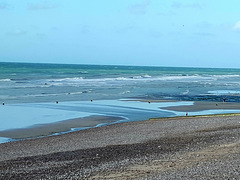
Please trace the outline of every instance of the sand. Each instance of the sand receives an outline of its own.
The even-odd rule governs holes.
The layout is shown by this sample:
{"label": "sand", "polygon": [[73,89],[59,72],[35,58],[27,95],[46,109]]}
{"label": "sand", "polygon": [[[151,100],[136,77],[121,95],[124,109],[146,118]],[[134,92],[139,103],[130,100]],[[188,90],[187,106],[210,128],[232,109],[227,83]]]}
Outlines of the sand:
{"label": "sand", "polygon": [[240,103],[236,103],[226,102],[225,103],[221,102],[211,102],[196,101],[193,105],[187,106],[174,106],[162,108],[161,109],[176,111],[183,112],[194,112],[208,110],[240,110]]}
{"label": "sand", "polygon": [[240,179],[240,115],[213,116],[164,118],[145,121],[117,124],[96,128],[88,129],[61,135],[0,144],[0,179]]}
{"label": "sand", "polygon": [[0,131],[0,137],[4,137],[11,138],[17,140],[17,139],[32,138],[51,135],[53,134],[71,131],[72,128],[86,128],[93,127],[97,125],[107,123],[107,124],[115,122],[123,119],[119,117],[109,116],[87,116],[89,117],[78,118],[61,121],[53,123],[45,124],[39,124],[31,127],[25,128],[8,130],[4,131]]}

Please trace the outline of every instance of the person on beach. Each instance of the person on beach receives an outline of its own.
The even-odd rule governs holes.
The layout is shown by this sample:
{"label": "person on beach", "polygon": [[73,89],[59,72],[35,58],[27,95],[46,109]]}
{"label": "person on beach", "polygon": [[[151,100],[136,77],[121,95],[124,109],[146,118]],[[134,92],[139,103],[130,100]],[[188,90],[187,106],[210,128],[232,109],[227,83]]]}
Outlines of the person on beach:
{"label": "person on beach", "polygon": [[224,97],[223,99],[223,103],[225,103],[226,99]]}

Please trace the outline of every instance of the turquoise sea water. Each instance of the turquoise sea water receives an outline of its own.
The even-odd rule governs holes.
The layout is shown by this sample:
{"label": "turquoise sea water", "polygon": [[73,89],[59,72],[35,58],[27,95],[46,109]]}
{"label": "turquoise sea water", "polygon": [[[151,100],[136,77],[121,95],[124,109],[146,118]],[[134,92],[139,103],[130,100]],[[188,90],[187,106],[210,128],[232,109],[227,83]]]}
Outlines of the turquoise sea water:
{"label": "turquoise sea water", "polygon": [[[161,110],[160,107],[174,106],[179,105],[191,105],[195,101],[220,101],[224,98],[229,102],[239,102],[240,92],[240,69],[191,68],[159,67],[125,66],[82,65],[44,64],[16,63],[0,63],[0,102],[5,104],[0,106],[0,131],[30,127],[39,124],[46,124],[73,118],[84,117],[93,115],[116,116],[122,117],[122,122],[129,121],[133,121],[146,120],[152,117],[161,117],[180,116],[185,114],[185,112],[180,113],[172,111]],[[148,100],[153,99],[178,100],[181,102],[157,103],[150,103],[134,101],[122,101],[119,99],[144,99]],[[205,111],[203,112],[195,112],[194,114],[224,113],[229,111]],[[4,142],[9,141],[8,137],[0,137],[0,142]],[[81,128],[77,126],[75,129]],[[56,101],[60,102],[57,105]]]}
{"label": "turquoise sea water", "polygon": [[7,103],[44,102],[59,101],[79,101],[92,99],[97,100],[131,98],[162,99],[193,100],[222,101],[223,96],[229,101],[239,102],[240,89],[240,69],[224,69],[202,68],[186,68],[164,67],[113,66],[93,65],[72,65],[50,64],[7,63],[0,63],[0,101]]}

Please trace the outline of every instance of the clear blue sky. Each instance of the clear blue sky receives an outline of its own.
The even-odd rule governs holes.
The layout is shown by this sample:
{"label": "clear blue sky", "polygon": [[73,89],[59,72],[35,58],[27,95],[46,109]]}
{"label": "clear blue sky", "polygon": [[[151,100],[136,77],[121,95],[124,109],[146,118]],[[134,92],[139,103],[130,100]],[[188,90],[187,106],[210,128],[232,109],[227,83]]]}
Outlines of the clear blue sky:
{"label": "clear blue sky", "polygon": [[234,0],[145,0],[31,0],[0,0],[0,62],[36,62],[59,63],[96,64],[135,65],[174,66],[209,67],[240,67],[240,0]]}

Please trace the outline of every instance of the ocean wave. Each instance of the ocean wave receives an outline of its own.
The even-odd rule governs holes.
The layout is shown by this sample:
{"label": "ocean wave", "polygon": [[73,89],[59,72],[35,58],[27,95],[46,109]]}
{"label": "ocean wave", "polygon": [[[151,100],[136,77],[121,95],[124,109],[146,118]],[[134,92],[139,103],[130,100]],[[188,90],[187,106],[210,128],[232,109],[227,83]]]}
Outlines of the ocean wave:
{"label": "ocean wave", "polygon": [[92,91],[92,89],[90,89],[88,90],[76,92],[67,92],[51,93],[47,93],[33,94],[29,94],[14,96],[0,96],[0,99],[4,99],[8,98],[6,99],[15,98],[28,98],[32,97],[30,98],[39,97],[45,97],[56,96],[71,95],[77,95],[85,93],[91,93]]}
{"label": "ocean wave", "polygon": [[13,78],[9,80],[17,82],[20,81],[29,81],[31,79],[25,78]]}
{"label": "ocean wave", "polygon": [[146,74],[142,75],[136,76],[123,77],[125,76],[116,77],[98,78],[91,78],[75,77],[71,78],[51,79],[34,80],[26,81],[17,81],[15,85],[13,85],[17,88],[36,88],[58,86],[60,87],[65,86],[79,87],[82,86],[94,86],[113,85],[118,86],[122,84],[131,84],[137,82],[141,83],[142,82],[163,81],[187,81],[191,82],[192,81],[210,80],[212,79],[208,77],[194,76],[183,76],[179,75],[173,76],[155,76],[153,77]]}
{"label": "ocean wave", "polygon": [[53,96],[57,96],[66,95],[66,93],[54,93],[56,94],[52,93],[42,93],[40,94],[30,94],[19,96],[21,98],[36,97],[44,97]]}
{"label": "ocean wave", "polygon": [[74,78],[69,78],[55,79],[50,79],[46,81],[53,82],[68,82],[72,81],[76,82],[84,79],[81,77],[72,77]]}
{"label": "ocean wave", "polygon": [[119,81],[123,81],[128,80],[128,78],[122,77],[118,77],[116,78],[108,78],[98,79],[99,81],[103,80],[104,81],[115,81],[115,80]]}
{"label": "ocean wave", "polygon": [[154,78],[150,78],[153,80],[166,81],[180,81],[178,82],[185,81],[190,81],[188,82],[195,81],[200,81],[205,80],[203,81],[213,80],[213,78],[205,76],[195,75],[171,75],[169,76],[162,76]]}
{"label": "ocean wave", "polygon": [[169,75],[155,76],[151,76],[147,74],[139,74],[141,75],[131,76],[126,76],[112,77],[94,78],[74,77],[70,78],[54,79],[46,79],[41,82],[40,80],[37,84],[40,83],[47,85],[63,86],[64,85],[79,85],[89,83],[87,84],[105,83],[109,83],[118,82],[116,83],[122,82],[120,81],[125,82],[130,81],[128,82],[137,81],[187,81],[185,80],[192,81],[203,81],[201,80],[208,81],[215,81],[217,77],[218,78],[231,78],[240,77],[239,75],[200,75],[196,74],[192,75],[181,75],[183,74],[175,75]]}
{"label": "ocean wave", "polygon": [[151,78],[151,76],[147,74],[143,74],[142,76],[141,74],[141,77],[146,78]]}
{"label": "ocean wave", "polygon": [[78,71],[79,74],[88,74],[88,71]]}
{"label": "ocean wave", "polygon": [[0,99],[8,99],[13,98],[11,95],[0,95]]}
{"label": "ocean wave", "polygon": [[[144,75],[138,75],[140,76],[124,77],[110,78],[94,79],[88,80],[91,81],[154,81],[161,80],[159,81],[174,80],[180,80],[189,79],[193,79],[202,78],[199,76],[155,76],[155,77]],[[87,78],[86,81],[88,81]],[[204,79],[206,79],[205,77]]]}
{"label": "ocean wave", "polygon": [[215,90],[211,91],[208,91],[208,94],[215,95],[227,95],[240,94],[240,91],[236,90]]}
{"label": "ocean wave", "polygon": [[126,91],[119,93],[122,95],[132,92],[128,90]]}
{"label": "ocean wave", "polygon": [[233,74],[231,75],[212,75],[212,77],[221,78],[231,78],[240,77],[240,75]]}
{"label": "ocean wave", "polygon": [[[5,82],[13,81],[15,82],[14,87],[17,88],[45,88],[55,86],[63,87],[64,86],[80,87],[81,86],[101,86],[108,85],[121,86],[122,84],[126,84],[126,85],[134,83],[151,82],[169,82],[196,82],[200,83],[202,82],[207,84],[205,85],[209,85],[210,82],[213,82],[219,80],[223,80],[226,78],[233,78],[234,80],[235,81],[239,79],[234,79],[235,78],[239,78],[240,76],[240,75],[198,75],[200,74],[189,75],[185,74],[169,75],[151,76],[147,74],[138,74],[140,75],[130,76],[108,77],[99,78],[99,77],[94,78],[78,77],[71,77],[51,79],[43,79],[33,80],[25,78],[21,79],[22,78],[6,79],[0,79],[3,88]],[[6,84],[6,88],[8,86],[7,82]]]}
{"label": "ocean wave", "polygon": [[142,74],[144,75],[139,75],[126,77],[122,76],[116,77],[110,78],[112,77],[102,78],[91,78],[75,77],[70,78],[54,79],[48,79],[45,81],[50,82],[84,82],[82,81],[86,82],[99,81],[99,82],[104,81],[124,81],[138,79],[142,79],[151,78],[151,76],[147,74]]}
{"label": "ocean wave", "polygon": [[0,82],[7,82],[11,81],[11,79],[0,79]]}
{"label": "ocean wave", "polygon": [[[72,92],[66,94],[73,95],[82,94],[84,92],[80,91],[78,92]],[[92,92],[90,90],[87,92]]]}
{"label": "ocean wave", "polygon": [[181,93],[182,95],[186,95],[191,91],[187,90]]}

